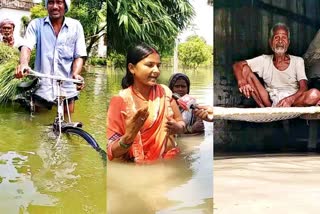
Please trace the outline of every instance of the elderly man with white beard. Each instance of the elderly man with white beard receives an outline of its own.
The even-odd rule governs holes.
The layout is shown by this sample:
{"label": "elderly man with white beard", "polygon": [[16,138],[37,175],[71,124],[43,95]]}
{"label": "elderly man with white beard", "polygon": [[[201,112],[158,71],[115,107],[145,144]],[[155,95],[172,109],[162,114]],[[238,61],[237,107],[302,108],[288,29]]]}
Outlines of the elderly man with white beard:
{"label": "elderly man with white beard", "polygon": [[[307,85],[307,78],[305,72],[304,60],[300,57],[294,56],[287,53],[290,42],[290,31],[287,25],[283,23],[278,23],[270,30],[269,44],[273,52],[273,55],[262,55],[251,59],[238,62],[233,65],[234,74],[237,80],[239,91],[248,98],[252,97],[255,100],[259,107],[279,107],[302,106],[311,106],[320,104],[320,91],[316,89],[312,89],[308,90]],[[262,85],[256,75],[263,79],[264,85]]]}

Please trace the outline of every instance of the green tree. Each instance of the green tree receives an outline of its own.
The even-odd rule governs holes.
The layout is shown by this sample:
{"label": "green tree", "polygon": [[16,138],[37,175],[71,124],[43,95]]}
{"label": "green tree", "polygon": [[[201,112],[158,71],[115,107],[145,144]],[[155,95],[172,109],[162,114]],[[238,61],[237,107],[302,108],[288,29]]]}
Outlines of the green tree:
{"label": "green tree", "polygon": [[68,16],[79,20],[83,26],[86,39],[87,47],[87,52],[90,53],[92,49],[97,43],[100,38],[106,34],[106,29],[107,25],[106,22],[106,18],[107,6],[105,0],[72,0],[71,8],[67,15]]}
{"label": "green tree", "polygon": [[195,69],[196,70],[200,65],[210,61],[211,59],[212,61],[212,47],[206,44],[205,40],[198,36],[191,36],[187,38],[186,42],[179,44],[178,49],[178,58],[181,62],[184,68],[186,67]]}
{"label": "green tree", "polygon": [[44,6],[44,1],[42,1],[42,3],[34,6],[30,9],[30,13],[31,13],[30,17],[26,16],[23,16],[21,19],[22,24],[23,28],[23,33],[25,33],[25,31],[28,25],[32,19],[40,18],[44,17],[48,15],[47,11]]}
{"label": "green tree", "polygon": [[30,9],[31,15],[30,14],[31,19],[39,18],[47,16],[48,13],[43,4],[38,4],[36,5]]}
{"label": "green tree", "polygon": [[108,28],[107,26],[108,54],[110,50],[120,53],[125,53],[127,49],[128,45],[143,41],[156,47],[162,51],[172,51],[174,45],[174,41],[180,31],[186,28],[194,14],[194,10],[188,0],[142,0],[138,1],[134,0],[107,0],[107,20]]}
{"label": "green tree", "polygon": [[30,17],[26,16],[24,16],[21,18],[22,26],[22,33],[25,33],[27,27],[30,21]]}
{"label": "green tree", "polygon": [[126,58],[123,54],[119,54],[112,52],[110,53],[108,53],[107,62],[107,64],[113,68],[113,69],[117,68],[124,69],[126,66]]}

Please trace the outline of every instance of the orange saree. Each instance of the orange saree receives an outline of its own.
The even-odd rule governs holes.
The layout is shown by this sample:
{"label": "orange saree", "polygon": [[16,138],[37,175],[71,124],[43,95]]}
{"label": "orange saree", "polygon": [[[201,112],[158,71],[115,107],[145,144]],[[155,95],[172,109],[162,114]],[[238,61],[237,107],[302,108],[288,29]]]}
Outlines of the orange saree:
{"label": "orange saree", "polygon": [[[167,121],[167,116],[172,117],[173,115],[170,103],[172,93],[171,93],[170,89],[163,85],[154,85],[149,95],[148,106],[149,116],[140,130],[128,152],[121,157],[123,159],[142,163],[156,160],[162,158],[170,158],[176,155],[180,151],[175,145],[174,136],[168,135],[164,128]],[[133,99],[134,93],[131,86],[128,88],[120,91],[119,95],[112,98],[109,105],[107,127],[107,137],[108,139],[107,152],[109,160],[113,160],[112,149],[112,145],[120,140],[121,136],[125,134],[125,120],[121,111],[131,114],[137,111]]]}

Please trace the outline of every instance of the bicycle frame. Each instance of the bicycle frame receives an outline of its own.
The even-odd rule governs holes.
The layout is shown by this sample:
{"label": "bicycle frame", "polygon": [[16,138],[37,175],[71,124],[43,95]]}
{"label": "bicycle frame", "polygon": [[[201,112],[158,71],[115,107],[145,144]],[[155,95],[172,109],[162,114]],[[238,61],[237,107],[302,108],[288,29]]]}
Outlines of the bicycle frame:
{"label": "bicycle frame", "polygon": [[[66,100],[66,106],[68,118],[69,123],[71,123],[71,119],[68,102],[67,98],[63,99],[65,98],[61,95],[61,87],[62,81],[58,80],[57,83],[57,114],[56,119],[58,119],[59,127],[58,125],[59,131],[59,136],[61,135],[62,131],[62,121],[64,121],[64,102],[62,101]],[[55,121],[56,123],[56,120]]]}
{"label": "bicycle frame", "polygon": [[[69,109],[68,101],[67,97],[63,96],[61,86],[64,81],[68,82],[72,82],[76,84],[82,84],[85,82],[82,80],[72,79],[59,76],[44,74],[37,72],[33,70],[29,70],[29,74],[28,75],[37,77],[42,78],[47,78],[51,79],[56,80],[57,94],[56,98],[57,100],[57,115],[54,121],[53,128],[54,126],[54,132],[58,131],[56,129],[58,128],[60,138],[62,131],[62,122],[65,120],[64,115],[64,100],[66,103],[66,105],[68,120],[69,123],[72,124],[71,117]],[[58,123],[58,127],[56,127],[56,123]]]}
{"label": "bicycle frame", "polygon": [[[71,82],[78,84],[84,84],[84,81],[82,80],[67,78],[59,76],[43,74],[29,69],[28,75],[37,77],[42,78],[47,78],[57,80],[57,97],[56,95],[57,101],[57,115],[55,118],[53,125],[53,130],[56,135],[57,130],[59,131],[58,140],[56,146],[57,146],[60,140],[61,134],[64,133],[68,135],[75,135],[79,137],[91,145],[101,156],[104,161],[104,164],[106,164],[106,152],[102,149],[101,149],[99,145],[93,137],[88,133],[82,129],[81,130],[82,125],[78,123],[71,122],[71,117],[69,109],[68,101],[67,97],[62,94],[62,90],[61,86],[64,81]],[[64,114],[64,101],[66,104],[67,114],[68,118],[68,122],[64,126],[63,122],[65,121]]]}

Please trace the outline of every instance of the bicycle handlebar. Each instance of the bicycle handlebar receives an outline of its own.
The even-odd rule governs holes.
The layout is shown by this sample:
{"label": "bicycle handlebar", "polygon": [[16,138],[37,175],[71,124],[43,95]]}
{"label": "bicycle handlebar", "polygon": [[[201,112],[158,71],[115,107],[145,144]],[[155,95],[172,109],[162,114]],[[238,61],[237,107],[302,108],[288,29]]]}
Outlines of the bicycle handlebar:
{"label": "bicycle handlebar", "polygon": [[84,82],[84,80],[83,80],[68,78],[60,76],[47,74],[40,73],[36,71],[29,69],[25,69],[23,72],[24,74],[26,71],[27,70],[29,73],[27,75],[43,78],[47,78],[61,81],[72,82],[76,84],[83,84]]}

